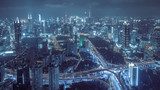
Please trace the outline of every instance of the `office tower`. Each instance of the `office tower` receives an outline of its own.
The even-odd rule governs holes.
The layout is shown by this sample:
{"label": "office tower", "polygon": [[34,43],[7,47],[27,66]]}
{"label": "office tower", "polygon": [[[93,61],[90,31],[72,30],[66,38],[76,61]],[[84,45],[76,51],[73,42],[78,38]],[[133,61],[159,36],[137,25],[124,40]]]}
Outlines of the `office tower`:
{"label": "office tower", "polygon": [[28,14],[28,33],[31,33],[33,28],[33,26],[32,15],[30,14]]}
{"label": "office tower", "polygon": [[30,81],[29,70],[29,66],[27,65],[23,66],[22,66],[17,69],[17,84],[21,85],[22,84],[30,85]]}
{"label": "office tower", "polygon": [[0,64],[0,81],[1,83],[4,79],[5,73],[5,69],[3,64],[2,63],[1,61]]}
{"label": "office tower", "polygon": [[38,17],[39,22],[41,22],[41,14],[39,14]]}
{"label": "office tower", "polygon": [[123,34],[123,30],[120,30],[118,36],[118,44],[121,48],[122,44]]}
{"label": "office tower", "polygon": [[87,17],[87,12],[85,10],[84,15],[84,17],[87,18],[88,16]]}
{"label": "office tower", "polygon": [[72,32],[74,36],[76,34],[77,30],[76,26],[73,27],[73,32]]}
{"label": "office tower", "polygon": [[113,38],[114,36],[113,41],[118,42],[118,33],[119,31],[118,30],[114,30],[113,36]]}
{"label": "office tower", "polygon": [[78,46],[82,47],[83,45],[83,41],[85,40],[85,36],[84,35],[80,35],[80,43],[79,41],[80,45]]}
{"label": "office tower", "polygon": [[44,46],[42,48],[45,50],[49,49],[48,48],[48,41],[47,40],[43,40],[42,45]]}
{"label": "office tower", "polygon": [[41,64],[36,63],[38,64],[33,65],[32,70],[32,90],[42,90],[43,84],[42,75],[43,77],[43,72]]}
{"label": "office tower", "polygon": [[20,49],[20,45],[21,35],[21,21],[20,23],[18,16],[15,22],[14,21],[15,34],[15,45],[16,51]]}
{"label": "office tower", "polygon": [[58,28],[57,31],[58,35],[61,35],[62,30],[60,29],[62,28]]}
{"label": "office tower", "polygon": [[128,70],[129,76],[129,84],[132,86],[130,87],[134,87],[138,86],[139,76],[139,70],[137,66],[136,66],[132,63],[130,63],[129,66],[129,72]]}
{"label": "office tower", "polygon": [[[4,50],[4,40],[1,39],[0,42],[0,52]],[[0,38],[1,38],[1,37],[0,36]]]}
{"label": "office tower", "polygon": [[46,33],[46,21],[44,20],[42,20],[42,25],[43,33]]}
{"label": "office tower", "polygon": [[45,56],[48,52],[48,41],[47,40],[43,40],[42,43],[42,52]]}
{"label": "office tower", "polygon": [[109,39],[113,39],[113,35],[114,27],[109,25],[108,28],[108,37]]}
{"label": "office tower", "polygon": [[137,31],[136,30],[132,30],[131,33],[130,37],[131,35],[131,42],[130,40],[131,45],[135,46],[136,44]]}
{"label": "office tower", "polygon": [[38,24],[34,24],[33,28],[34,32],[34,36],[37,37],[39,36],[41,31],[40,32],[41,28]]}
{"label": "office tower", "polygon": [[67,43],[67,55],[71,55],[73,50],[73,42],[70,40],[68,40]]}
{"label": "office tower", "polygon": [[89,9],[88,13],[88,17],[91,18],[91,13]]}
{"label": "office tower", "polygon": [[30,82],[30,78],[29,74],[30,76],[29,71],[29,66],[27,65],[23,65],[17,68],[17,83],[13,85],[13,90],[31,90]]}
{"label": "office tower", "polygon": [[67,18],[68,20],[67,13],[68,12],[65,12],[65,23],[69,22],[68,21]]}
{"label": "office tower", "polygon": [[123,49],[128,49],[129,48],[130,38],[130,33],[129,24],[125,22],[124,24],[123,35],[122,45]]}
{"label": "office tower", "polygon": [[[154,48],[154,52],[157,53],[160,49],[160,27],[155,27],[153,31],[151,36],[152,44]],[[160,55],[155,55],[158,56]]]}
{"label": "office tower", "polygon": [[[48,67],[49,75],[49,90],[58,90],[59,88],[59,64],[58,60],[60,60],[52,55],[50,59],[51,59],[51,63],[48,65],[49,69]],[[54,59],[53,60],[53,58],[54,58]],[[56,59],[56,60],[55,61],[55,59]]]}
{"label": "office tower", "polygon": [[61,18],[57,17],[56,22],[58,24],[60,24],[60,19]]}
{"label": "office tower", "polygon": [[79,54],[76,52],[78,52],[77,47],[77,35],[78,34],[74,35],[74,43],[73,50],[73,54],[75,55]]}

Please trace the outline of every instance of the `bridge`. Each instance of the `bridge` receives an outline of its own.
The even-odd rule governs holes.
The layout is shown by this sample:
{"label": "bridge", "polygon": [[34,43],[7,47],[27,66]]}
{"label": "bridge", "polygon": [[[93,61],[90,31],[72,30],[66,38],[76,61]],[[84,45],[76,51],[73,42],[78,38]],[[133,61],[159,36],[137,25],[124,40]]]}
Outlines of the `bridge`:
{"label": "bridge", "polygon": [[[63,74],[61,74],[60,77],[63,78],[71,77],[76,76],[85,75],[98,72],[103,71],[107,71],[113,74],[117,79],[121,86],[123,90],[125,90],[124,86],[120,78],[120,75],[123,70],[129,68],[129,66],[127,65],[123,65],[125,66],[111,67],[113,68],[103,69],[94,69],[86,71],[78,72]],[[151,62],[147,63],[140,63],[135,65],[135,67],[138,66],[138,67],[143,66],[154,64],[156,64],[154,62]],[[117,71],[115,70],[114,69],[120,70],[118,71],[119,73],[118,74],[113,71]]]}

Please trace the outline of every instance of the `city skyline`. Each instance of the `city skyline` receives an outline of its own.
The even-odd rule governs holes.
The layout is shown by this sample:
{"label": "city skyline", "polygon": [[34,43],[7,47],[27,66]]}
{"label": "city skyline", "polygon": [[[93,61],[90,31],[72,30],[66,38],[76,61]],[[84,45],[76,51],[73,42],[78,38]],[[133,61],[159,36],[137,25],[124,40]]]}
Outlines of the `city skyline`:
{"label": "city skyline", "polygon": [[24,0],[23,1],[17,0],[1,0],[0,3],[0,90],[160,90],[160,13],[159,11],[160,7],[160,1],[156,0],[81,0],[77,1],[73,0]]}

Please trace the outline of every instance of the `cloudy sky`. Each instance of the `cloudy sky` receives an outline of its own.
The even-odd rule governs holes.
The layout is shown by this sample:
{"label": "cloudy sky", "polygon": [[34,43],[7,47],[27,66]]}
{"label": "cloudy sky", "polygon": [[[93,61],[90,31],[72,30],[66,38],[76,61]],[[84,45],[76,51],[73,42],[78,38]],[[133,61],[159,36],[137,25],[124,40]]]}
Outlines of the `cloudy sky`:
{"label": "cloudy sky", "polygon": [[85,11],[90,10],[92,16],[133,16],[137,15],[139,16],[148,15],[146,16],[155,15],[160,15],[160,0],[0,0],[0,17],[14,17],[16,16],[25,17],[27,14],[29,12],[36,16],[36,15],[40,13],[44,17],[59,16],[63,16],[65,11],[67,11],[69,16],[72,15],[76,15],[83,16]]}

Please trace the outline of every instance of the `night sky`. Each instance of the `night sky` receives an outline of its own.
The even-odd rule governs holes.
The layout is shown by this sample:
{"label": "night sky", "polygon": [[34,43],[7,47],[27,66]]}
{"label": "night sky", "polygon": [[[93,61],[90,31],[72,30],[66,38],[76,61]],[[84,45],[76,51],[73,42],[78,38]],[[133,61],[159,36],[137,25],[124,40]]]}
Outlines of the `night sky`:
{"label": "night sky", "polygon": [[85,11],[86,11],[90,10],[92,16],[143,16],[157,15],[155,16],[160,15],[160,0],[0,0],[0,17],[15,17],[17,16],[22,17],[26,17],[28,13],[29,12],[33,14],[35,16],[40,13],[44,17],[59,16],[63,16],[65,11],[67,11],[69,16],[72,15],[74,15],[83,16]]}

